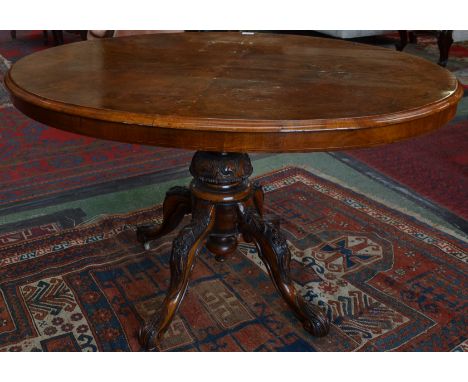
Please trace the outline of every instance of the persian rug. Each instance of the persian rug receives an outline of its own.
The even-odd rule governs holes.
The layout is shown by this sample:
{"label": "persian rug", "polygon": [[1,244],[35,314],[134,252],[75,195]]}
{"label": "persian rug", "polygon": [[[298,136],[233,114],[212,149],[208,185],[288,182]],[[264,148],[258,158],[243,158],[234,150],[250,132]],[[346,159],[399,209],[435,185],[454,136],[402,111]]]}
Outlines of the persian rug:
{"label": "persian rug", "polygon": [[[126,144],[95,139],[58,130],[29,119],[13,107],[0,108],[0,133],[2,137],[0,144],[0,208],[30,201],[58,195],[85,187],[97,186],[146,174],[154,174],[188,168],[193,152],[177,149]],[[116,185],[111,189],[116,191]]]}
{"label": "persian rug", "polygon": [[9,106],[13,106],[10,102],[9,96],[7,91],[3,83],[4,75],[8,70],[10,68],[11,64],[7,59],[0,55],[0,109]]}
{"label": "persian rug", "polygon": [[[0,30],[0,53],[5,57],[12,62],[14,62],[26,55],[45,49],[55,46],[54,45],[51,31],[48,31],[48,43],[44,44],[43,32],[40,30],[18,30],[16,34],[16,39],[12,39],[11,36],[10,31],[4,30]],[[69,43],[82,41],[78,34],[64,33],[64,43]]]}
{"label": "persian rug", "polygon": [[[284,218],[282,225],[292,253],[292,276],[301,292],[307,300],[324,308],[332,321],[330,335],[316,339],[304,331],[275,289],[252,244],[241,243],[239,250],[223,263],[218,263],[206,249],[198,258],[185,300],[160,346],[161,351],[459,351],[467,349],[467,243],[302,169],[287,167],[257,178],[265,187],[267,212]],[[69,210],[0,227],[0,351],[142,351],[135,335],[143,320],[153,314],[165,295],[169,280],[169,261],[171,242],[176,233],[160,241],[148,252],[135,239],[135,227],[140,224],[161,221],[161,206],[122,215],[107,216],[93,223],[81,224],[83,213],[79,210]]]}
{"label": "persian rug", "polygon": [[468,115],[451,122],[446,126],[430,134],[404,141],[380,147],[347,151],[346,155],[364,163],[379,174],[383,174],[397,183],[396,187],[402,187],[411,189],[423,197],[450,211],[463,219],[468,220],[468,160]]}

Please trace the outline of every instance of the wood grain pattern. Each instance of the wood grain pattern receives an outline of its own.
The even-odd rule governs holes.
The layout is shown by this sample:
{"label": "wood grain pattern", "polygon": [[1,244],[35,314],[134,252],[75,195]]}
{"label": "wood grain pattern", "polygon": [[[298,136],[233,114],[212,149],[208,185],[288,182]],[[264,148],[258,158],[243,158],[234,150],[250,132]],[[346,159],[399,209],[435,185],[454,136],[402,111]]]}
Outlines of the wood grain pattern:
{"label": "wood grain pattern", "polygon": [[149,35],[81,42],[42,51],[21,59],[10,70],[5,81],[16,107],[31,117],[55,127],[94,137],[134,143],[202,150],[246,152],[251,151],[270,151],[274,152],[328,150],[367,146],[391,142],[421,134],[440,127],[453,118],[463,90],[453,74],[425,60],[392,50],[344,41],[291,35],[223,33],[194,33]]}

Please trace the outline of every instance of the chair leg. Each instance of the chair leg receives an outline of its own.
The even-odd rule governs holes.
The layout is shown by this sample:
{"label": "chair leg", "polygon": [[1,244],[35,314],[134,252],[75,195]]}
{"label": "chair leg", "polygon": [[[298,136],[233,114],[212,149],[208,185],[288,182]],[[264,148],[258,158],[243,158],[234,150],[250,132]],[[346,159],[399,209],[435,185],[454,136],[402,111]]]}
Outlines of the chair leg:
{"label": "chair leg", "polygon": [[47,30],[43,30],[43,41],[44,45],[48,45],[49,40],[48,37],[48,32]]}
{"label": "chair leg", "polygon": [[453,30],[440,30],[442,31],[438,31],[437,41],[439,49],[439,53],[440,53],[438,64],[441,66],[445,67],[448,61],[449,54],[450,48],[453,42],[452,34]]}
{"label": "chair leg", "polygon": [[10,33],[12,39],[16,39],[16,30],[11,30]]}
{"label": "chair leg", "polygon": [[417,44],[417,36],[415,32],[413,31],[411,31],[408,33],[409,37],[409,42],[413,44]]}
{"label": "chair leg", "polygon": [[399,30],[400,41],[395,44],[398,51],[402,51],[404,49],[408,42],[408,31],[406,30]]}
{"label": "chair leg", "polygon": [[58,45],[62,45],[64,42],[63,35],[63,31],[61,30],[53,30],[52,32],[54,44],[56,46]]}

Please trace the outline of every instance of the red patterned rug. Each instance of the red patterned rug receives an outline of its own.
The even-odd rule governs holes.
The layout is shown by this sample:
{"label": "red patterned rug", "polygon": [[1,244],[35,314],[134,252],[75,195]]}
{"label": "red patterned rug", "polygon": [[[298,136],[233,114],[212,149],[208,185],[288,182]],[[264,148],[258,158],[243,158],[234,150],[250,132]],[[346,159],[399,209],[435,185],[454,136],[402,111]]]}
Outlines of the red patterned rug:
{"label": "red patterned rug", "polygon": [[[267,212],[277,214],[285,219],[283,226],[291,248],[293,277],[306,299],[325,308],[332,321],[331,333],[325,338],[314,338],[304,331],[273,287],[252,245],[242,243],[238,252],[222,264],[205,250],[198,259],[187,295],[160,349],[176,351],[441,351],[467,350],[467,244],[422,223],[300,169],[286,168],[258,178],[265,187]],[[165,294],[169,275],[170,237],[146,253],[135,240],[135,225],[161,219],[161,207],[106,218],[96,223],[69,228],[60,213],[0,228],[0,349],[6,351],[141,351],[135,334],[143,319],[153,313]],[[78,222],[80,211],[68,211]]]}
{"label": "red patterned rug", "polygon": [[424,197],[444,207],[468,221],[468,167],[468,117],[452,122],[434,133],[397,143],[380,147],[349,151],[346,153],[380,172],[386,175],[405,187],[408,187]]}
{"label": "red patterned rug", "polygon": [[88,187],[140,175],[160,172],[177,168],[187,168],[194,153],[185,150],[125,144],[94,139],[61,131],[44,125],[29,119],[13,107],[0,109],[0,122],[2,137],[0,144],[0,206],[41,198],[84,187]]}

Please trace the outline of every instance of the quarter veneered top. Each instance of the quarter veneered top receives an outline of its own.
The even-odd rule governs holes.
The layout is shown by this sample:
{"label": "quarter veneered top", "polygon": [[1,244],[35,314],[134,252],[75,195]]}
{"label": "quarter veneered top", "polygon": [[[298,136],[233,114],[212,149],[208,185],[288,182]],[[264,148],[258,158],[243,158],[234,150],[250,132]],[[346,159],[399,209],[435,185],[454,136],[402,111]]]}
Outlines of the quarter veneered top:
{"label": "quarter veneered top", "polygon": [[[148,35],[80,42],[42,51],[23,58],[12,67],[6,80],[16,107],[34,118],[57,127],[97,137],[148,144],[223,151],[299,151],[364,146],[397,140],[439,127],[453,117],[462,89],[455,77],[445,69],[417,57],[387,49],[337,40],[288,35],[225,33],[179,33],[173,34]],[[347,131],[341,143],[337,131]],[[249,143],[247,134],[254,135],[256,142]],[[180,136],[173,140],[175,129]]]}

